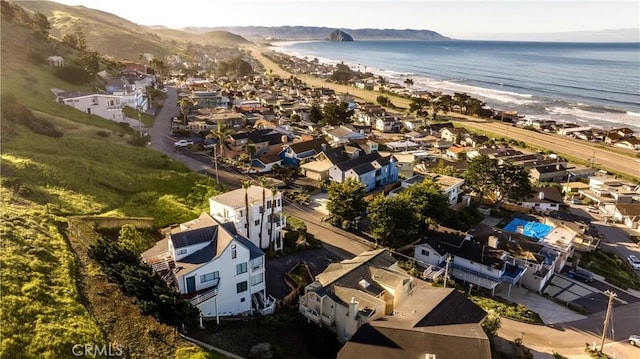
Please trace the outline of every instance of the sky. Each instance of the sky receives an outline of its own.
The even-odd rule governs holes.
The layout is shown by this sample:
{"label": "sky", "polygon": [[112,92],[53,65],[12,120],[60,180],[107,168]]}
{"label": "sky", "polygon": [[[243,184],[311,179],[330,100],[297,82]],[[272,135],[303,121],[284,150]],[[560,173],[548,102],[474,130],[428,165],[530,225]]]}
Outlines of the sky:
{"label": "sky", "polygon": [[[421,0],[408,1],[372,0],[308,0],[286,1],[260,0],[184,0],[167,2],[163,1],[121,0],[56,0],[67,5],[80,5],[108,12],[142,25],[163,25],[170,28],[232,26],[279,26],[283,25],[324,26],[332,28],[353,29],[362,28],[427,29],[457,39],[520,40],[552,40],[565,41],[567,36],[587,37],[595,31],[627,29],[626,34],[636,41],[640,41],[640,0],[610,1],[603,0],[561,1],[546,0],[530,1],[509,0],[491,1],[483,0],[451,1]],[[619,32],[606,32],[603,36],[617,37]]]}

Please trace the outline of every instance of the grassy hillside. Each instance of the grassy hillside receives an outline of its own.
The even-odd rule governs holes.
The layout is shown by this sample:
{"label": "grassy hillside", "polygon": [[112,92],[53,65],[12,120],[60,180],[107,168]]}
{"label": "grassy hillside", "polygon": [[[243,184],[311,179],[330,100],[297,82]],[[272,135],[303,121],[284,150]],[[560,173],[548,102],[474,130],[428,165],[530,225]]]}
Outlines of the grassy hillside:
{"label": "grassy hillside", "polygon": [[[0,193],[2,209],[0,213],[0,275],[2,282],[0,305],[0,358],[59,358],[72,357],[71,347],[78,343],[106,343],[110,329],[99,325],[79,283],[79,263],[70,248],[65,233],[67,214],[116,214],[154,217],[157,227],[193,218],[206,208],[207,194],[215,191],[208,178],[191,172],[186,167],[151,149],[137,147],[127,144],[136,131],[56,103],[50,88],[58,88],[70,91],[92,91],[89,86],[72,85],[59,79],[44,59],[55,51],[60,51],[69,65],[73,62],[74,54],[60,44],[35,35],[29,25],[8,20],[4,14],[1,22],[2,64],[0,78],[2,97],[13,93],[12,114],[4,102],[2,108],[1,166]],[[136,321],[136,312],[118,320]],[[145,328],[132,326],[144,333]]]}
{"label": "grassy hillside", "polygon": [[204,34],[198,34],[177,30],[139,25],[109,13],[80,6],[68,6],[49,1],[27,1],[18,3],[28,9],[39,12],[47,16],[52,26],[51,35],[60,38],[79,29],[86,35],[88,46],[103,54],[108,54],[118,58],[136,60],[141,53],[151,53],[162,59],[165,55],[176,54],[184,58],[190,58],[183,51],[181,45],[190,42],[204,44],[226,45],[231,46],[248,43],[246,39],[226,31],[214,31]]}

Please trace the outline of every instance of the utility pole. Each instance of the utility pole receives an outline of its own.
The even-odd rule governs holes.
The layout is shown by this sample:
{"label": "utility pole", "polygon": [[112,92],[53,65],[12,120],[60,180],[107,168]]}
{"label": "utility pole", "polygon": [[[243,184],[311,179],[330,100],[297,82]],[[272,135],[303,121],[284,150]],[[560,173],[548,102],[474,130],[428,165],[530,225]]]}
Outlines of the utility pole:
{"label": "utility pole", "polygon": [[448,287],[447,286],[448,276],[449,267],[449,264],[452,260],[452,256],[448,255],[446,261],[445,259],[446,264],[445,269],[444,284],[444,288]]}
{"label": "utility pole", "polygon": [[603,329],[600,348],[598,351],[603,352],[606,336],[606,334],[611,315],[612,304],[613,300],[617,295],[616,293],[612,292],[608,290],[603,293],[609,297],[607,309],[603,325]]}
{"label": "utility pole", "polygon": [[217,184],[219,184],[218,171],[217,154],[217,145],[218,144],[214,145],[214,162],[215,170],[216,180]]}

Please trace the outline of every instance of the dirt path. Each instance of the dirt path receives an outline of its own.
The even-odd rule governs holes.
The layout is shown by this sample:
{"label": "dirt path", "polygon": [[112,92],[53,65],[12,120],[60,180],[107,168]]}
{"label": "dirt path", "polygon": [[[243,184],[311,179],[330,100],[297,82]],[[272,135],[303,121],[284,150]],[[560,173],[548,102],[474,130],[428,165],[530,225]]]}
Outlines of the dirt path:
{"label": "dirt path", "polygon": [[[636,178],[637,182],[640,178],[640,157],[633,157],[633,154],[625,155],[595,146],[589,143],[569,139],[558,135],[544,134],[515,127],[504,123],[481,119],[456,113],[451,113],[452,116],[463,118],[462,120],[451,121],[457,124],[478,130],[478,132],[486,131],[501,137],[505,137],[524,142],[535,147],[545,149],[589,163],[593,162],[595,167],[604,169]],[[368,102],[376,103],[376,97],[381,96],[379,92],[360,89],[354,87],[332,83],[305,74],[294,75],[311,86],[330,88],[337,92],[350,94]],[[262,51],[269,51],[264,47],[249,47],[248,49],[253,57],[257,59],[267,70],[282,77],[289,77],[293,75],[282,69],[275,63],[262,55]],[[403,108],[409,108],[410,100],[388,94],[384,95],[389,97],[394,105]]]}

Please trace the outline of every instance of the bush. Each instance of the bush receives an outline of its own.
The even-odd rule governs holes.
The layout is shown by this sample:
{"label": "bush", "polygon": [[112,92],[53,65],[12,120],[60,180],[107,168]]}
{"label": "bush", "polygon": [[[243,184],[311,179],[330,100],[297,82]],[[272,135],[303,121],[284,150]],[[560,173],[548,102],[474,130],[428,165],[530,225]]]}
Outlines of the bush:
{"label": "bush", "polygon": [[80,67],[72,65],[66,65],[68,66],[58,67],[54,73],[56,77],[71,84],[80,85],[86,84],[90,83],[93,79],[91,75],[87,71]]}

